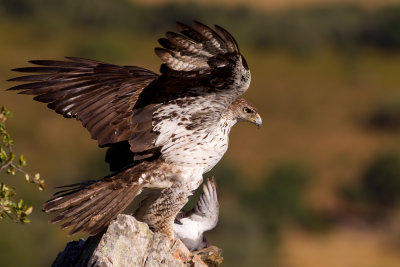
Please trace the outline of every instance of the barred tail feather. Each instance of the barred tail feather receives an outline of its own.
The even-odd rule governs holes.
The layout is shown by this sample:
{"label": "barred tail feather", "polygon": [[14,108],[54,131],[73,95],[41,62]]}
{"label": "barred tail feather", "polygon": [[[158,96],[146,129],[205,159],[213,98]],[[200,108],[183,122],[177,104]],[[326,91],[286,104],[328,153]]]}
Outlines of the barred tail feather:
{"label": "barred tail feather", "polygon": [[44,212],[62,211],[57,216],[50,221],[50,223],[64,222],[61,226],[62,229],[72,227],[70,235],[80,231],[94,235],[98,234],[102,230],[120,213],[124,211],[125,209],[141,191],[143,186],[137,183],[121,183],[121,177],[117,174],[113,177],[108,177],[101,180],[72,185],[70,189],[63,190],[61,195],[56,193],[56,197],[46,202],[43,207]]}

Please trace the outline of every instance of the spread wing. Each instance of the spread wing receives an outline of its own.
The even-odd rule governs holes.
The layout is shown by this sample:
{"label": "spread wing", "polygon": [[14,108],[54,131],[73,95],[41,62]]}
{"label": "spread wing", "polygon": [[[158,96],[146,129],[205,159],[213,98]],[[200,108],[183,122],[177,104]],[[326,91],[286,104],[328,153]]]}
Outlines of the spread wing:
{"label": "spread wing", "polygon": [[100,146],[118,142],[129,139],[137,126],[131,122],[134,115],[133,108],[142,90],[151,82],[159,76],[148,70],[138,67],[113,65],[97,61],[72,57],[68,57],[69,61],[41,60],[29,61],[37,66],[14,69],[14,71],[35,74],[11,79],[8,81],[19,81],[27,83],[10,88],[9,90],[21,90],[20,94],[36,95],[34,99],[41,102],[48,103],[47,106],[67,118],[75,118],[81,121],[84,127],[88,129],[93,139],[97,139]]}
{"label": "spread wing", "polygon": [[196,227],[199,227],[199,231],[201,234],[212,229],[217,225],[219,213],[219,206],[216,181],[214,177],[210,178],[203,185],[203,192],[198,201],[196,205],[192,210],[185,212],[181,211],[177,216],[174,222],[179,225],[183,225],[184,222],[197,222]]}
{"label": "spread wing", "polygon": [[194,210],[194,213],[200,216],[205,231],[213,229],[216,225],[218,221],[219,211],[219,204],[218,199],[216,182],[214,177],[210,178],[203,186],[203,193],[200,198]]}
{"label": "spread wing", "polygon": [[172,80],[178,79],[185,87],[185,83],[200,86],[208,87],[209,93],[224,92],[226,95],[228,105],[234,100],[248,89],[251,78],[248,66],[244,58],[240,53],[239,48],[235,40],[231,34],[221,27],[216,25],[214,30],[199,22],[195,21],[191,27],[181,23],[177,23],[177,30],[181,33],[167,32],[166,37],[159,39],[159,43],[164,47],[155,49],[156,54],[160,57],[163,63],[161,67],[161,74]]}

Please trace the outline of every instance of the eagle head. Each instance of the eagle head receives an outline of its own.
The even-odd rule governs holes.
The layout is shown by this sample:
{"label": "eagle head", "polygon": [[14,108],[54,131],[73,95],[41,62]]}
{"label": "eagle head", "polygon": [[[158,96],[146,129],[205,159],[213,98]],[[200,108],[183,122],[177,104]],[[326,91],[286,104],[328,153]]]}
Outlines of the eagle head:
{"label": "eagle head", "polygon": [[255,107],[246,100],[243,98],[237,98],[231,105],[231,110],[234,115],[234,116],[238,122],[241,121],[247,121],[253,123],[258,127],[261,127],[262,123],[262,120]]}

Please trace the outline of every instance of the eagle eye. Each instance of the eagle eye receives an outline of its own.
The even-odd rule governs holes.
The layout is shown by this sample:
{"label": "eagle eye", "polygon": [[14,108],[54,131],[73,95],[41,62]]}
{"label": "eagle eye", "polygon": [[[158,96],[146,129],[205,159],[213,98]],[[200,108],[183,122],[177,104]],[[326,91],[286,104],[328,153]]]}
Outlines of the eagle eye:
{"label": "eagle eye", "polygon": [[247,107],[245,107],[241,110],[243,110],[243,112],[248,113],[252,113],[252,110]]}

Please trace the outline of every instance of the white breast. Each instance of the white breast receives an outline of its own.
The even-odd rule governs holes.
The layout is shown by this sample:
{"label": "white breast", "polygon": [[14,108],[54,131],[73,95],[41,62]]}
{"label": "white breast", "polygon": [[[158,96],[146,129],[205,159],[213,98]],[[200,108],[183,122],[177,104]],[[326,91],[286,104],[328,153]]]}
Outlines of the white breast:
{"label": "white breast", "polygon": [[[154,126],[154,130],[160,133],[156,141],[156,146],[162,146],[161,153],[166,162],[178,165],[190,167],[199,167],[203,168],[203,173],[207,172],[213,168],[220,160],[227,150],[228,144],[228,137],[230,129],[235,122],[226,122],[221,115],[217,116],[218,120],[211,120],[207,118],[207,114],[215,114],[215,112],[220,112],[220,106],[208,106],[191,104],[186,106],[179,103],[173,102],[157,111],[154,117],[163,118]],[[185,102],[197,103],[196,97],[186,98]],[[178,109],[180,113],[179,116],[170,116],[175,113]],[[198,117],[199,119],[192,119]]]}
{"label": "white breast", "polygon": [[228,135],[225,134],[218,129],[214,129],[214,131],[202,132],[194,134],[188,131],[181,131],[180,134],[176,134],[174,142],[170,142],[168,145],[164,146],[161,152],[166,161],[175,164],[189,167],[194,165],[197,167],[202,167],[204,171],[202,173],[207,172],[213,168],[220,160],[227,150],[228,144]]}

